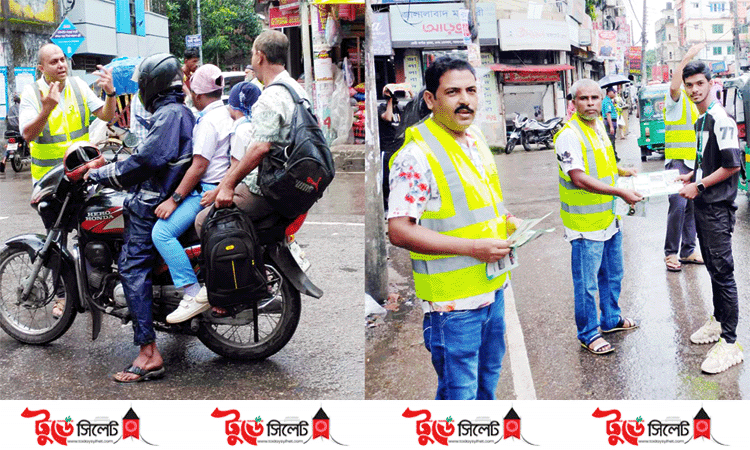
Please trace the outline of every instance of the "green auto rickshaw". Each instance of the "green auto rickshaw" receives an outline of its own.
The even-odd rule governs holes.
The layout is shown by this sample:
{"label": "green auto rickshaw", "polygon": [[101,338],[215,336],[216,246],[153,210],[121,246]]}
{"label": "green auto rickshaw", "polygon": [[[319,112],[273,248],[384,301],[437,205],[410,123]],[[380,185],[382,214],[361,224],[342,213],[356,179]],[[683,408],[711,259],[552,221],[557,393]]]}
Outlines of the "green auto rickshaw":
{"label": "green auto rickshaw", "polygon": [[[738,77],[723,80],[723,86],[721,99],[724,107],[728,114],[734,118],[737,124],[740,147],[744,150],[745,156],[745,162],[746,174],[750,167],[750,148],[748,144],[747,132],[750,128],[750,113],[745,113],[746,111],[750,112],[750,74],[744,74]],[[741,176],[739,183],[739,188],[747,193],[748,191],[747,181]]]}
{"label": "green auto rickshaw", "polygon": [[669,84],[656,84],[643,87],[638,91],[638,114],[640,125],[640,136],[638,140],[638,144],[641,150],[641,160],[645,162],[647,158],[653,151],[663,154],[665,148],[664,111],[665,99],[669,92]]}

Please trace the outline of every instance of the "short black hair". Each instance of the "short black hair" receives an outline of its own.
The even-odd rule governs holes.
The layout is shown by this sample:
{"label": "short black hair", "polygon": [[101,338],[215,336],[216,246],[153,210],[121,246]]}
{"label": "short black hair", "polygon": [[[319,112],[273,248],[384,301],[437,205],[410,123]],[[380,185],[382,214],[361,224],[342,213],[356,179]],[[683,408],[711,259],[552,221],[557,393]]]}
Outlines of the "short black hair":
{"label": "short black hair", "polygon": [[614,88],[610,86],[611,87],[607,87],[606,92],[607,93],[611,92],[615,93],[616,92]]}
{"label": "short black hair", "polygon": [[685,66],[683,70],[682,77],[683,81],[689,77],[699,74],[703,74],[707,80],[711,80],[712,76],[712,73],[710,69],[704,62],[700,61],[691,61]]}
{"label": "short black hair", "polygon": [[184,57],[185,60],[196,58],[199,58],[199,51],[197,47],[190,47],[185,50]]}
{"label": "short black hair", "polygon": [[425,73],[425,82],[426,90],[430,92],[434,95],[437,91],[439,86],[439,82],[442,75],[451,70],[469,70],[476,79],[476,73],[473,67],[467,61],[457,58],[449,56],[443,56],[434,60],[434,61],[427,69]]}

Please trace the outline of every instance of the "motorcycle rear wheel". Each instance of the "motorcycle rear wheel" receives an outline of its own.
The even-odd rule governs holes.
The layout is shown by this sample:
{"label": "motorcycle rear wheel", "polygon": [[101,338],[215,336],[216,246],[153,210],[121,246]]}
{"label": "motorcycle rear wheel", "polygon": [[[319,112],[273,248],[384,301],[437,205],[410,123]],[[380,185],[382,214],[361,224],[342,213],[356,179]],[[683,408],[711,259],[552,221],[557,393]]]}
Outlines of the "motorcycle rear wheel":
{"label": "motorcycle rear wheel", "polygon": [[506,154],[510,154],[513,150],[515,147],[517,143],[517,140],[514,138],[512,138],[508,140],[508,141],[505,148],[505,152]]}
{"label": "motorcycle rear wheel", "polygon": [[[0,327],[13,338],[23,343],[39,345],[51,342],[63,335],[71,326],[76,316],[75,304],[75,277],[73,271],[63,262],[59,279],[63,286],[66,296],[65,306],[62,315],[57,319],[53,317],[52,312],[56,299],[53,275],[54,271],[41,269],[27,301],[19,303],[25,280],[31,274],[33,262],[32,258],[33,252],[29,249],[6,247],[0,254]],[[50,261],[57,261],[56,254],[50,257]]]}
{"label": "motorcycle rear wheel", "polygon": [[227,358],[239,360],[260,360],[268,358],[283,348],[291,338],[297,327],[301,313],[301,304],[300,293],[284,278],[276,267],[266,264],[269,281],[269,293],[273,294],[271,301],[263,300],[259,302],[258,327],[259,340],[255,343],[254,336],[254,328],[252,319],[245,325],[228,325],[217,323],[212,323],[210,319],[206,321],[202,321],[197,335],[200,341],[215,353]]}
{"label": "motorcycle rear wheel", "polygon": [[23,167],[23,163],[21,155],[17,152],[11,160],[11,164],[14,171],[18,173],[22,171]]}

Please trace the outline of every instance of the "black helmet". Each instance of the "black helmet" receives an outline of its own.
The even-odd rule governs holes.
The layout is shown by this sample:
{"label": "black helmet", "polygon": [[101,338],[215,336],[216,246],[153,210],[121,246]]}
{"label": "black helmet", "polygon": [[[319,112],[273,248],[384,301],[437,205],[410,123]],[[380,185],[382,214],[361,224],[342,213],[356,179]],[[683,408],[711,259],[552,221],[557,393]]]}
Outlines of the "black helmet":
{"label": "black helmet", "polygon": [[153,102],[157,95],[170,89],[182,85],[182,73],[179,61],[176,57],[168,53],[160,53],[148,57],[143,60],[139,66],[138,84],[141,100],[145,108],[148,112],[153,113]]}

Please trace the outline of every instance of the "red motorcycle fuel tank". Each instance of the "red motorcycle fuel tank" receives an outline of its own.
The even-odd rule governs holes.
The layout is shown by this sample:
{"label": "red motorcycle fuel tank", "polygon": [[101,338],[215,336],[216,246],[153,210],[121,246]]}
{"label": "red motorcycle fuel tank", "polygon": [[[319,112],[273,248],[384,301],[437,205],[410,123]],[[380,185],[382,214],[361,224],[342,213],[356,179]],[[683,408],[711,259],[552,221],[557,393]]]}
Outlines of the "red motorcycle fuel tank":
{"label": "red motorcycle fuel tank", "polygon": [[89,239],[95,235],[101,238],[109,236],[113,238],[123,235],[124,229],[123,203],[128,194],[111,189],[104,189],[91,197],[81,211],[80,226],[82,234],[87,235]]}

